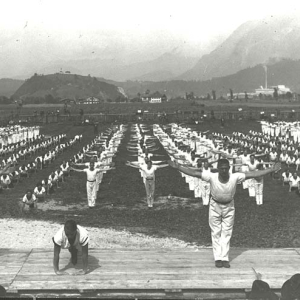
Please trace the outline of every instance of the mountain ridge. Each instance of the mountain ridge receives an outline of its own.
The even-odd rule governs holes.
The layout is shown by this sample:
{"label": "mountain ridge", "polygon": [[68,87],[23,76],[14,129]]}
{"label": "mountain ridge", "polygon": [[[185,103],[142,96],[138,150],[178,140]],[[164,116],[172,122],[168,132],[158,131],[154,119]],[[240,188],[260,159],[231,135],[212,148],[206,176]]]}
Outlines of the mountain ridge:
{"label": "mountain ridge", "polygon": [[291,59],[300,59],[300,54],[298,50],[298,46],[300,42],[300,19],[298,16],[288,17],[274,17],[262,20],[247,21],[240,26],[222,43],[214,50],[208,54],[202,56],[195,66],[175,79],[186,80],[208,80],[216,77],[220,77],[233,74],[248,67],[252,67],[259,64],[268,64],[270,60],[286,58]]}

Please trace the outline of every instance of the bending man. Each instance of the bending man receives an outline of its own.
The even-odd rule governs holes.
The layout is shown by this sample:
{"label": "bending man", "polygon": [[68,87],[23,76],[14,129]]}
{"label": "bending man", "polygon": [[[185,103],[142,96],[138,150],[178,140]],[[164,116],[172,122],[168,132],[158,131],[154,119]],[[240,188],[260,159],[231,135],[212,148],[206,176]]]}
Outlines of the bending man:
{"label": "bending man", "polygon": [[53,264],[54,272],[58,275],[68,275],[68,273],[59,270],[59,257],[61,249],[68,249],[71,254],[71,263],[76,266],[77,262],[77,256],[78,250],[82,251],[83,270],[82,270],[75,275],[85,275],[88,271],[88,245],[89,239],[88,232],[82,227],[76,224],[75,220],[67,220],[63,227],[56,233],[52,239],[54,244],[54,253]]}

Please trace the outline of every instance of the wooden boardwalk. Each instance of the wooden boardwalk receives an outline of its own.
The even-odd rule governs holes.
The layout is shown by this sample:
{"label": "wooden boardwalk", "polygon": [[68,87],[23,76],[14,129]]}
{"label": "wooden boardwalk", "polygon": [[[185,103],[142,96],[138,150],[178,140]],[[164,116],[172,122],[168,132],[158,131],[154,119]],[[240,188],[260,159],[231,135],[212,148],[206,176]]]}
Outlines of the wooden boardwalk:
{"label": "wooden boardwalk", "polygon": [[105,298],[110,297],[160,298],[164,296],[168,298],[187,298],[191,297],[206,298],[214,298],[213,295],[217,295],[221,298],[245,298],[255,278],[252,268],[263,275],[262,279],[268,282],[275,292],[279,292],[283,283],[293,275],[300,272],[300,249],[250,249],[232,248],[230,252],[231,264],[231,269],[221,269],[215,268],[211,249],[190,250],[182,249],[167,250],[161,249],[154,250],[110,249],[89,249],[89,273],[82,276],[73,276],[74,272],[82,267],[80,254],[76,268],[68,264],[70,256],[68,250],[61,250],[60,268],[64,268],[71,275],[59,276],[54,274],[52,265],[53,249],[0,249],[0,284],[6,288],[9,295],[24,294],[46,295],[53,294],[71,294],[78,297],[90,294]]}

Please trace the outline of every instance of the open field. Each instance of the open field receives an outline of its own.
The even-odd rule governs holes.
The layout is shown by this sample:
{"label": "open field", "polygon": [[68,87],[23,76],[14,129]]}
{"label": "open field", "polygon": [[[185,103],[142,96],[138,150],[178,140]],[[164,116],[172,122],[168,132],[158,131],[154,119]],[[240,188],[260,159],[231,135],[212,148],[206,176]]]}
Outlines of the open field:
{"label": "open field", "polygon": [[[184,180],[178,172],[170,167],[157,171],[156,186],[156,197],[154,210],[148,210],[146,203],[144,186],[138,171],[125,165],[126,160],[130,159],[126,147],[129,137],[127,133],[114,160],[117,168],[105,174],[98,196],[96,208],[91,210],[87,206],[85,182],[85,174],[75,173],[63,183],[63,187],[58,189],[46,199],[45,203],[40,203],[37,214],[30,214],[20,215],[17,203],[25,193],[27,188],[33,188],[38,181],[47,176],[64,160],[69,158],[76,153],[93,138],[93,128],[89,126],[76,126],[56,124],[50,124],[41,129],[42,133],[54,135],[61,132],[66,133],[68,138],[72,137],[76,134],[83,134],[83,142],[60,155],[50,166],[23,180],[12,189],[4,191],[0,195],[1,200],[0,213],[1,218],[8,218],[57,222],[62,223],[68,218],[73,218],[81,225],[89,227],[110,229],[120,231],[125,230],[131,234],[137,233],[156,238],[174,238],[186,245],[205,246],[211,246],[210,231],[208,223],[208,209],[196,200]],[[300,247],[300,233],[297,225],[300,221],[300,198],[298,194],[288,192],[288,186],[282,186],[281,181],[273,181],[268,175],[265,179],[264,196],[264,205],[260,207],[256,205],[255,200],[248,197],[248,191],[239,186],[236,195],[236,215],[235,224],[231,246],[248,247]],[[207,121],[194,127],[200,131],[208,130],[229,133],[233,131],[248,132],[250,129],[260,131],[260,124],[256,121],[229,121],[225,123],[225,127],[221,128],[219,122]],[[156,153],[165,154],[163,147]],[[101,240],[97,245],[101,248]],[[8,243],[5,247],[12,247]]]}
{"label": "open field", "polygon": [[[175,100],[170,102],[158,104],[142,103],[106,103],[85,105],[83,104],[73,104],[67,108],[70,110],[71,115],[78,114],[80,109],[83,109],[85,114],[103,113],[116,114],[134,113],[139,109],[148,111],[151,113],[160,112],[173,113],[177,110],[186,111],[195,111],[208,113],[212,110],[218,111],[222,110],[227,111],[237,111],[238,108],[243,108],[243,110],[257,111],[266,110],[275,111],[278,109],[282,111],[289,111],[293,109],[297,111],[299,107],[299,103],[294,101],[290,102],[286,100],[282,100],[277,102],[273,101],[258,101],[252,100],[247,102],[243,101],[235,101],[231,103],[226,100],[222,101],[200,101],[195,104],[191,101],[177,101]],[[63,113],[64,104],[27,104],[22,107],[20,111],[20,115],[33,115],[34,111],[40,112],[55,111],[58,109]],[[15,113],[17,112],[16,105],[0,105],[0,116]]]}

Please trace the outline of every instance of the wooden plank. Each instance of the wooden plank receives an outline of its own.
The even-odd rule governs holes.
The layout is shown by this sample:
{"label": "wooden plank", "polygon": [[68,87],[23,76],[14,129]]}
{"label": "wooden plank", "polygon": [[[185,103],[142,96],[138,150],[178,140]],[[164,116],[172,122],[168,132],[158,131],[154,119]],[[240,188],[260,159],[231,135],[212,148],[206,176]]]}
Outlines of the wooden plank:
{"label": "wooden plank", "polygon": [[[220,289],[251,288],[254,277],[252,266],[263,275],[263,280],[267,281],[272,288],[281,288],[283,282],[297,272],[300,264],[300,256],[296,249],[234,249],[230,252],[232,269],[221,269],[215,268],[211,249],[201,249],[197,252],[183,249],[172,251],[168,249],[150,250],[112,249],[90,249],[89,254],[89,263],[90,273],[83,276],[58,276],[54,274],[52,263],[53,255],[53,249],[32,249],[32,252],[18,252],[2,251],[3,255],[0,255],[0,277],[9,288],[41,290],[58,289],[147,289],[182,288],[189,289],[202,287],[207,288]],[[60,269],[69,264],[70,256],[69,251],[62,251],[60,258]],[[77,269],[82,267],[81,255],[79,255]],[[68,268],[68,272],[74,272],[74,267]]]}
{"label": "wooden plank", "polygon": [[6,276],[10,275],[14,275],[15,276],[18,272],[18,271],[20,268],[16,269],[12,269],[0,270],[0,277],[3,276],[8,275]]}
{"label": "wooden plank", "polygon": [[[128,264],[108,263],[104,262],[103,264],[93,264],[89,263],[89,268],[97,270],[98,269],[103,271],[108,270],[128,271],[133,270],[133,271],[144,270],[169,270],[175,272],[179,270],[186,270],[188,271],[195,270],[198,272],[202,272],[202,270],[220,270],[217,268],[215,268],[214,264],[199,265],[193,264],[189,265],[173,264],[161,264],[147,263],[149,264],[141,263],[137,263],[133,265],[129,263]],[[252,267],[258,270],[277,270],[280,272],[286,270],[296,270],[298,269],[297,265],[281,265],[255,264],[248,264],[246,263],[242,264],[231,264],[231,272],[249,270],[252,272]],[[31,265],[25,264],[20,272],[26,272],[32,270],[32,271],[52,269],[52,262],[49,262],[45,264],[35,265]],[[60,263],[60,268],[67,267],[72,267],[72,265]],[[82,263],[76,265],[77,269],[82,267]]]}
{"label": "wooden plank", "polygon": [[[185,280],[158,280],[156,279],[152,280],[147,278],[136,280],[129,279],[127,280],[119,280],[117,277],[110,280],[95,281],[91,280],[84,280],[79,277],[81,276],[72,276],[72,281],[64,280],[63,279],[56,281],[48,280],[50,281],[14,281],[10,288],[39,290],[46,289],[121,289],[169,289],[173,288],[180,289],[200,289],[198,288],[207,289],[240,289],[251,288],[253,280],[253,277],[234,278],[236,280],[229,280],[217,278],[209,278],[198,280],[193,280],[189,279]],[[266,280],[272,288],[281,288],[282,284],[291,276],[277,276],[276,277],[266,278]]]}
{"label": "wooden plank", "polygon": [[[154,248],[149,249],[123,248],[117,249],[93,248],[89,248],[90,253],[112,254],[119,253],[129,254],[129,256],[132,252],[141,253],[147,253],[149,256],[151,253],[156,254],[175,254],[173,255],[184,253],[189,253],[189,254],[193,253],[197,254],[198,253],[212,253],[212,247],[208,248],[192,249],[187,248],[181,249],[183,248],[161,249],[152,249]],[[255,249],[251,248],[252,249],[246,248],[231,248],[229,253],[234,255],[244,253],[253,253],[254,255],[259,254],[260,256],[263,252],[264,255],[271,254],[287,254],[291,252],[295,252],[300,249],[300,248],[259,248]],[[49,253],[53,253],[53,248],[33,248],[31,254],[45,253],[43,254]]]}
{"label": "wooden plank", "polygon": [[[81,276],[76,276],[76,279],[74,279],[74,275],[70,274],[71,275],[58,276],[54,274],[50,275],[19,275],[15,278],[15,282],[28,281],[32,282],[37,281],[42,282],[43,280],[46,284],[49,281],[68,281],[66,282],[79,280],[85,282],[96,281],[100,282],[108,280],[129,281],[127,280],[138,281],[142,281],[155,280],[159,281],[170,280],[185,281],[189,280],[194,281],[204,282],[212,280],[223,281],[229,282],[233,284],[237,281],[243,281],[248,280],[252,282],[255,278],[254,278],[253,274],[233,274],[229,271],[225,271],[218,274],[210,274],[210,279],[202,275],[204,274],[154,274],[156,273],[149,274],[145,273],[135,274],[129,274],[125,273],[116,275],[117,274],[96,274],[92,273]],[[277,274],[278,277],[283,274]],[[271,276],[268,273],[267,276]]]}
{"label": "wooden plank", "polygon": [[[116,253],[129,253],[133,252],[142,253],[168,253],[166,254],[172,253],[176,254],[177,253],[191,253],[208,252],[212,252],[212,247],[206,248],[196,248],[198,249],[190,248],[181,248],[155,249],[151,248],[147,249],[143,248],[144,249],[128,248],[109,249],[101,248],[89,248],[89,252],[97,253],[95,252],[113,254]],[[266,253],[287,253],[293,251],[300,250],[300,248],[242,248],[237,248],[231,247],[230,252],[232,254],[249,252],[250,253],[259,253],[257,254]],[[34,248],[31,253],[33,254],[38,253],[53,253],[53,248]],[[29,252],[31,251],[26,251]]]}
{"label": "wooden plank", "polygon": [[[119,259],[120,260],[138,260],[136,259],[143,260],[165,260],[202,260],[213,259],[212,253],[209,255],[189,255],[191,254],[183,255],[170,255],[172,254],[166,255],[137,255],[133,252],[131,255],[125,256],[121,254],[107,255],[100,255],[102,254],[97,255],[89,253],[89,256],[104,260],[108,259],[113,260]],[[291,258],[300,259],[300,255],[296,254],[278,255],[269,255],[265,256],[261,255],[248,255],[230,256],[230,260],[239,259],[257,259],[261,260],[265,259],[269,260],[274,258],[283,259],[291,257]],[[28,259],[29,261],[39,259],[49,259],[53,258],[53,254],[48,256],[38,256],[30,255]],[[65,254],[64,252],[60,257],[65,258],[70,257],[69,253]],[[4,258],[3,261],[7,260],[7,261],[15,259],[13,258]],[[25,258],[17,258],[20,260]],[[81,255],[79,252],[79,258]]]}

